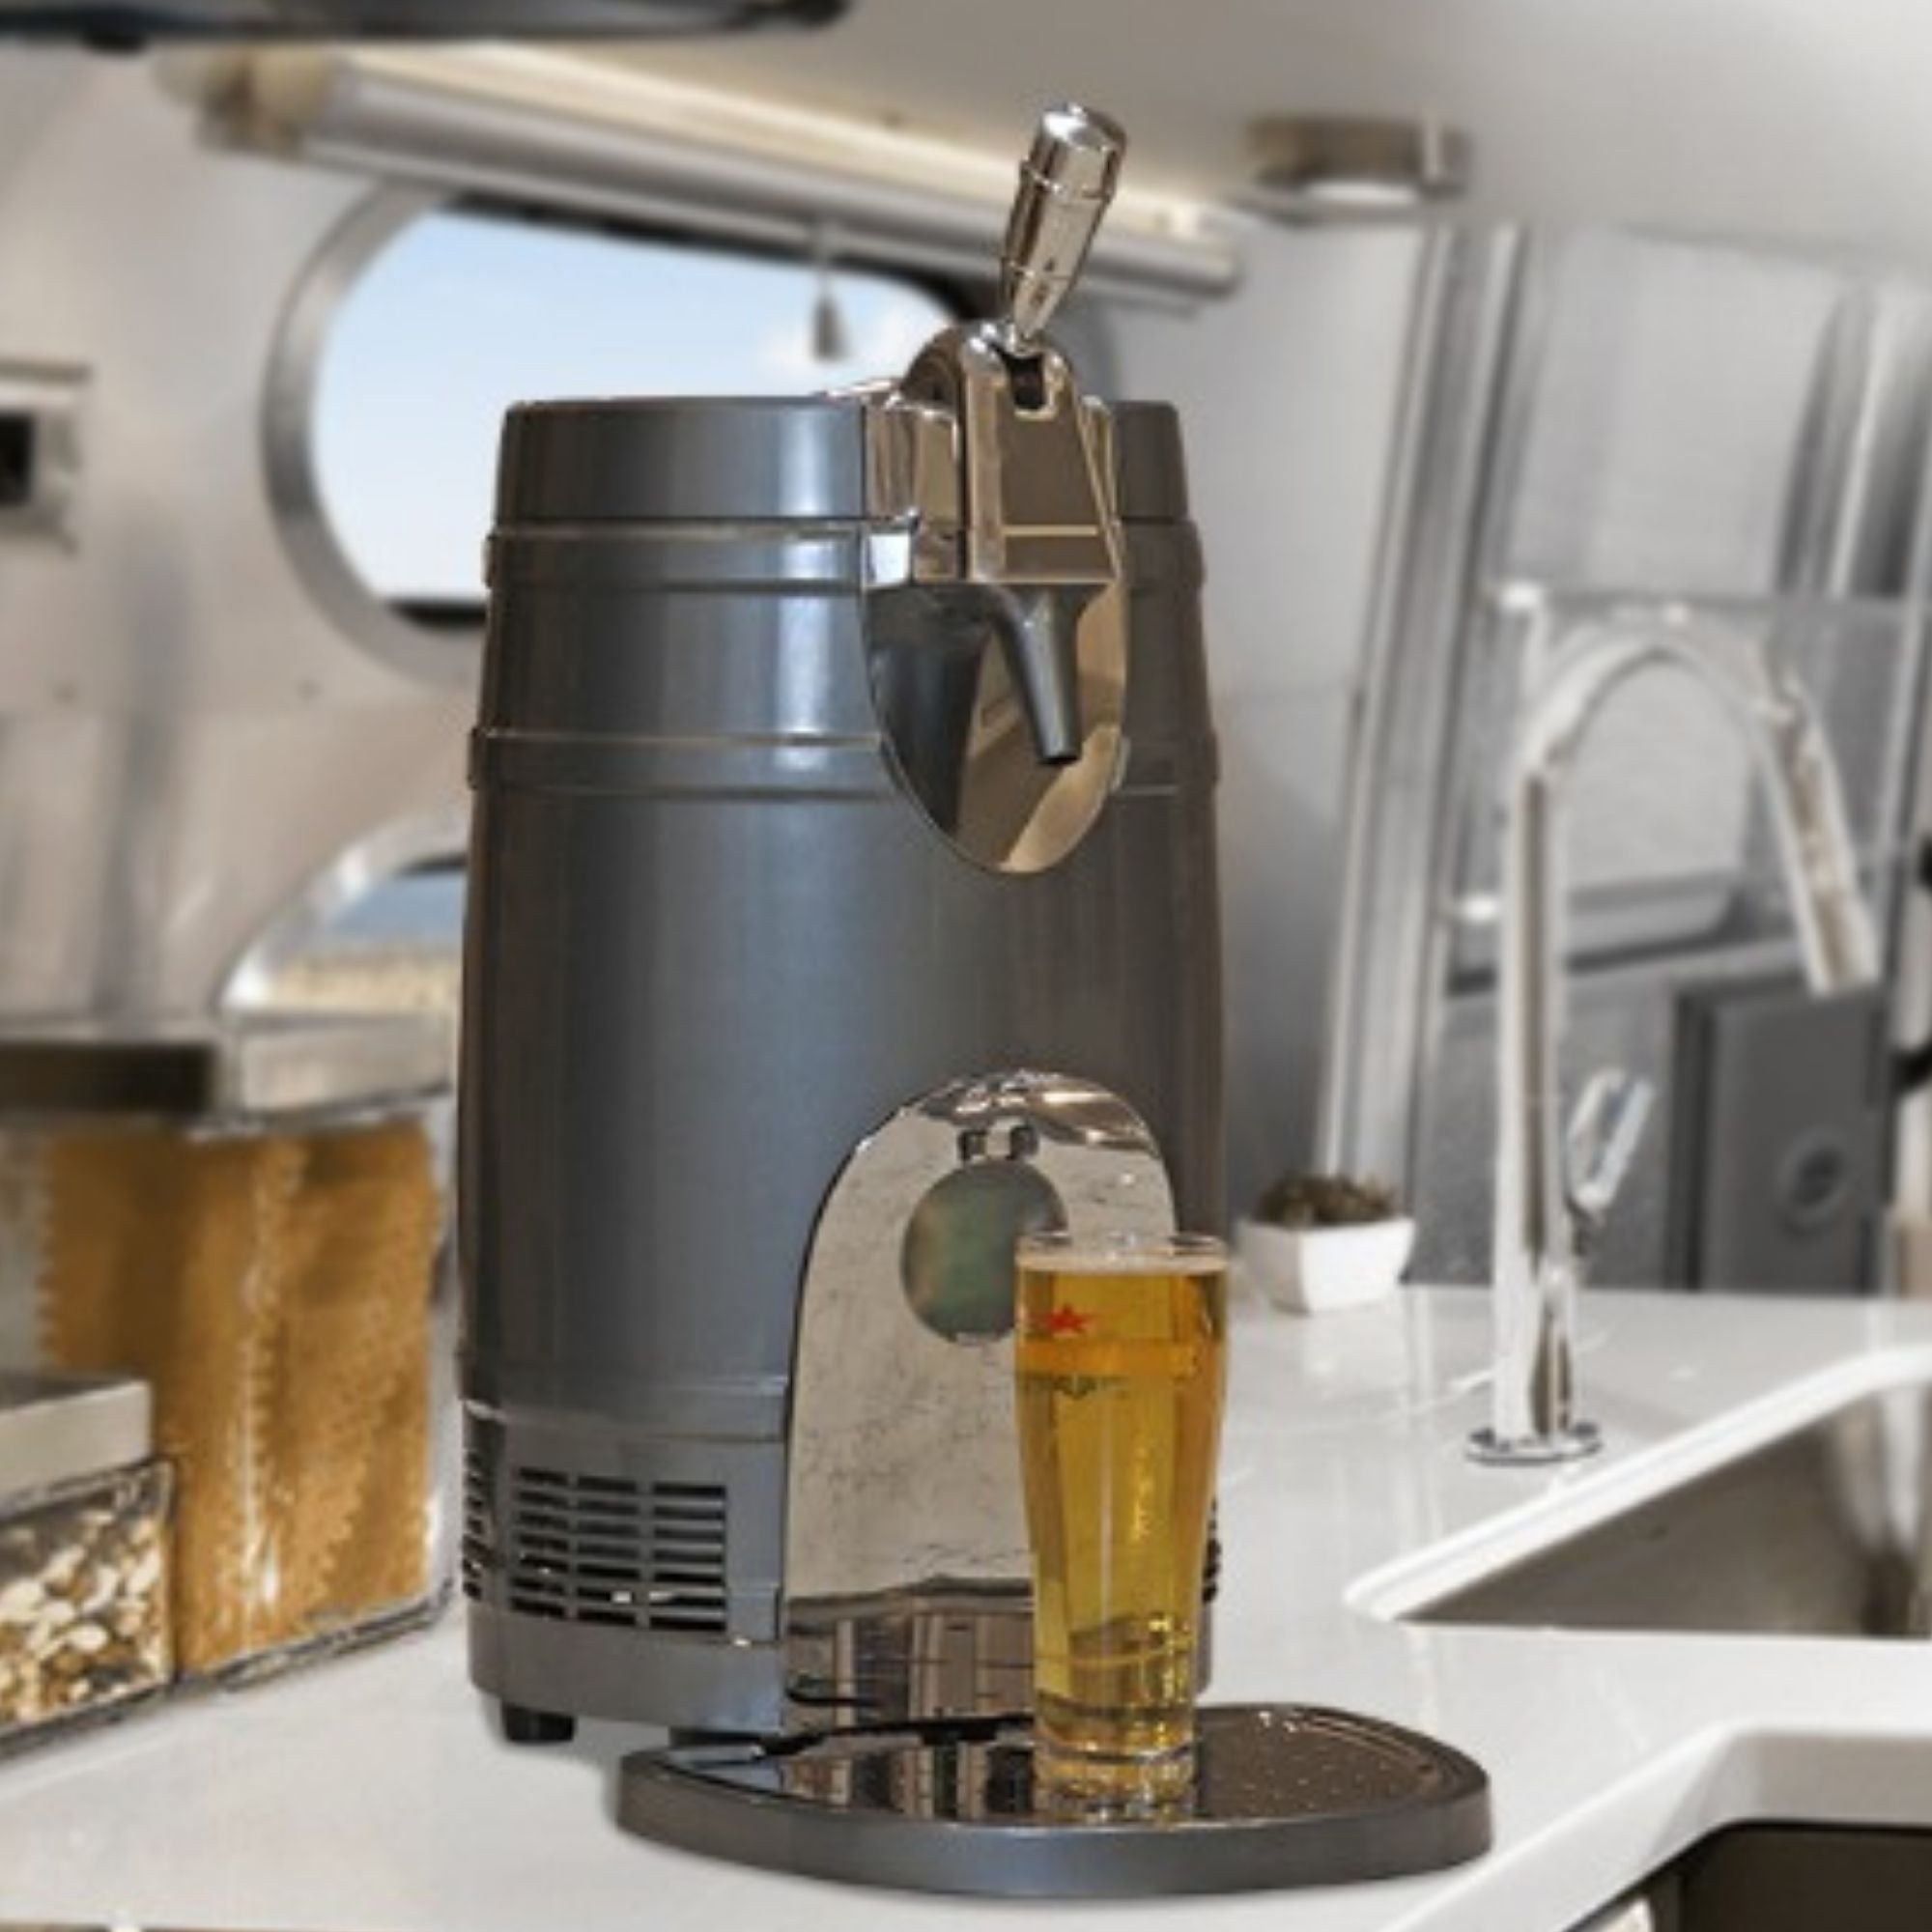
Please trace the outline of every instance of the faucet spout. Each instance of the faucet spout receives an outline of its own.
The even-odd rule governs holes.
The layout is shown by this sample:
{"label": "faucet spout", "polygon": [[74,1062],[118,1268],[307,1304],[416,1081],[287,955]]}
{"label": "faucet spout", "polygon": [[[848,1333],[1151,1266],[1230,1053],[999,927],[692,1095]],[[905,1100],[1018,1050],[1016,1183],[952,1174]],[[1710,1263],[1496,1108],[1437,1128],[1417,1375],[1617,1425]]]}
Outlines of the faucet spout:
{"label": "faucet spout", "polygon": [[1076,639],[1081,613],[1093,600],[1093,591],[1083,586],[1072,589],[1009,591],[1001,596],[1000,638],[1009,675],[1021,704],[1037,761],[1043,766],[1067,766],[1080,759],[1085,739]]}
{"label": "faucet spout", "polygon": [[1491,1425],[1470,1439],[1472,1457],[1496,1463],[1548,1463],[1589,1454],[1599,1432],[1578,1414],[1575,1382],[1576,1308],[1581,1273],[1577,1208],[1567,1184],[1559,1084],[1566,900],[1561,861],[1565,793],[1580,744],[1608,695],[1644,668],[1674,664],[1712,690],[1744,734],[1766,794],[1810,986],[1819,995],[1871,983],[1879,974],[1879,947],[1859,879],[1838,774],[1814,705],[1794,676],[1776,663],[1767,640],[1729,622],[1674,606],[1631,611],[1566,632],[1555,631],[1548,608],[1538,603],[1504,784],[1502,923],[1498,968],[1498,1119],[1493,1251],[1495,1337]]}

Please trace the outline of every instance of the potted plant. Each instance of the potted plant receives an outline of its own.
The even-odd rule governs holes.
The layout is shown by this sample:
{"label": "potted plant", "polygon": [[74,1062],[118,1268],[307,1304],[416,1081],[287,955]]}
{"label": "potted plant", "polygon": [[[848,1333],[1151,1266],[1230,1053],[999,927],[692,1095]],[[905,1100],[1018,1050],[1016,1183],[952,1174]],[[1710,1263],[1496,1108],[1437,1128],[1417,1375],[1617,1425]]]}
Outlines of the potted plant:
{"label": "potted plant", "polygon": [[1361,1306],[1387,1295],[1400,1279],[1413,1249],[1415,1223],[1402,1212],[1393,1190],[1376,1180],[1312,1174],[1289,1174],[1264,1192],[1252,1215],[1238,1223],[1236,1249],[1247,1274],[1272,1303],[1296,1312],[1313,1313]]}

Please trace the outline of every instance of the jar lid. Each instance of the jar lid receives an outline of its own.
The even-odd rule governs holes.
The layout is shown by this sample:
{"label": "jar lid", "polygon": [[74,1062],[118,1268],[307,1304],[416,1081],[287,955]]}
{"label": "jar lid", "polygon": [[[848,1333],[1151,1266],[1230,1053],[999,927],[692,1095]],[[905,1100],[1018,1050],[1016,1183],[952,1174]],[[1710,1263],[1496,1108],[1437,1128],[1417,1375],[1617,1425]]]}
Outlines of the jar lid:
{"label": "jar lid", "polygon": [[91,1021],[24,1025],[0,1034],[0,1112],[30,1115],[144,1117],[185,1121],[267,1119],[364,1107],[437,1094],[449,1086],[453,1059],[448,1023],[434,1014],[327,1015],[260,1014],[220,1021],[143,1022],[130,1028]]}
{"label": "jar lid", "polygon": [[0,1371],[0,1496],[36,1491],[144,1462],[153,1454],[151,1392],[147,1383],[136,1378],[35,1371]]}

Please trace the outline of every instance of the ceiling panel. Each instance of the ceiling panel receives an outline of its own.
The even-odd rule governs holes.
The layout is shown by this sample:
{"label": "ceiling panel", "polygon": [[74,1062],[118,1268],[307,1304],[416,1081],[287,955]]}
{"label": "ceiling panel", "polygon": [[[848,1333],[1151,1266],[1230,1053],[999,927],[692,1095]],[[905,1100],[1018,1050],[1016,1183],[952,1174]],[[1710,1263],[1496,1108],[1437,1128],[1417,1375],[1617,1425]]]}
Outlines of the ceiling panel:
{"label": "ceiling panel", "polygon": [[1932,11],[1919,0],[1622,0],[1589,7],[1560,0],[858,0],[845,21],[813,38],[655,46],[617,57],[887,117],[1015,151],[1040,100],[1061,94],[1093,100],[1122,117],[1136,140],[1135,172],[1144,185],[1212,185],[1240,177],[1249,120],[1294,109],[1441,115],[1474,131],[1482,212],[1565,218],[1627,219],[1932,257]]}

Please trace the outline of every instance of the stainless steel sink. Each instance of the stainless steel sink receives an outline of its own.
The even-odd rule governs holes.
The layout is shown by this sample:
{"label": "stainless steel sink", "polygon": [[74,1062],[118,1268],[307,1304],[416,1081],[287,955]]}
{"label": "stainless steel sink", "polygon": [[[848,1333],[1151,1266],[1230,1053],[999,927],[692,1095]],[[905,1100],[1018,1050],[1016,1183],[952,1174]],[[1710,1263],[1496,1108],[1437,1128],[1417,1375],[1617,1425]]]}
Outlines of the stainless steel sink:
{"label": "stainless steel sink", "polygon": [[[1864,1398],[1697,1478],[1406,1612],[1429,1623],[1893,1638],[1925,1636],[1932,1626],[1932,1390],[1918,1384]],[[1926,1903],[1920,1928],[1932,1924],[1932,1903]]]}
{"label": "stainless steel sink", "polygon": [[1584,1921],[1575,1932],[1923,1932],[1932,1919],[1932,1832],[1754,1825],[1724,1831],[1701,1842],[1626,1899]]}

